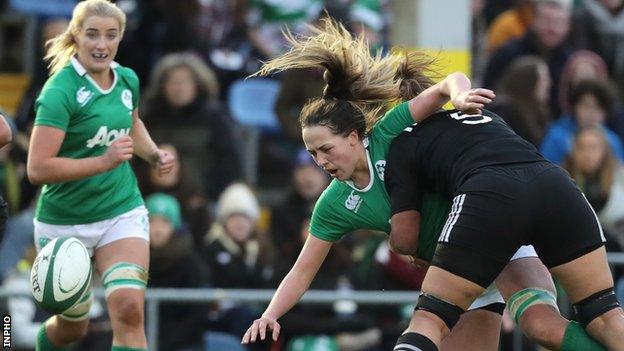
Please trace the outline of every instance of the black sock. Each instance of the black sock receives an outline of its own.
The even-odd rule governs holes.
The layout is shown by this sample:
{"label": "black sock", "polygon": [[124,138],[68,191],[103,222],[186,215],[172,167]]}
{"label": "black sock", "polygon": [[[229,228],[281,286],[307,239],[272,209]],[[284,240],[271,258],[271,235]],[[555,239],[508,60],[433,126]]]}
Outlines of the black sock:
{"label": "black sock", "polygon": [[423,335],[417,333],[409,332],[404,334],[399,337],[393,351],[438,351],[438,349],[434,343],[430,339]]}

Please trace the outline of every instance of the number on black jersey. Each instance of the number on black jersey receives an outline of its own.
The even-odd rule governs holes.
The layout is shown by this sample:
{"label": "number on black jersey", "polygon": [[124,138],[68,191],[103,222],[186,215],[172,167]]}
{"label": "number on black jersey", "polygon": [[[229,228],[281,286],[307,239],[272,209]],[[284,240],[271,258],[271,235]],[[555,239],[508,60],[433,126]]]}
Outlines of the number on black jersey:
{"label": "number on black jersey", "polygon": [[492,121],[492,118],[488,116],[485,116],[481,114],[463,114],[465,113],[460,114],[459,112],[453,112],[455,113],[450,113],[450,116],[454,119],[460,121],[464,124],[474,125],[479,124],[487,123]]}

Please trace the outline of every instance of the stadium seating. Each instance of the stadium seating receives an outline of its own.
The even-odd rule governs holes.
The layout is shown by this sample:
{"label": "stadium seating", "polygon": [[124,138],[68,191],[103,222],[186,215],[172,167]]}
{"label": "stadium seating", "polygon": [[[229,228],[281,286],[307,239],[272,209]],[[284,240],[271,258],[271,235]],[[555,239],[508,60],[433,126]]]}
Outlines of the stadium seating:
{"label": "stadium seating", "polygon": [[265,78],[250,78],[234,82],[230,88],[228,98],[228,105],[233,116],[241,125],[259,128],[262,132],[275,133],[280,131],[279,122],[275,112],[274,105],[280,90],[280,84],[277,80]]}
{"label": "stadium seating", "polygon": [[14,115],[25,91],[28,87],[31,78],[27,74],[7,73],[0,73],[0,106],[10,115]]}
{"label": "stadium seating", "polygon": [[249,78],[235,81],[230,87],[228,97],[228,107],[233,117],[243,128],[242,138],[243,148],[243,170],[246,182],[250,184],[255,184],[257,183],[260,134],[265,133],[272,134],[276,134],[280,132],[279,124],[274,107],[280,88],[280,84],[277,80],[265,78]]}

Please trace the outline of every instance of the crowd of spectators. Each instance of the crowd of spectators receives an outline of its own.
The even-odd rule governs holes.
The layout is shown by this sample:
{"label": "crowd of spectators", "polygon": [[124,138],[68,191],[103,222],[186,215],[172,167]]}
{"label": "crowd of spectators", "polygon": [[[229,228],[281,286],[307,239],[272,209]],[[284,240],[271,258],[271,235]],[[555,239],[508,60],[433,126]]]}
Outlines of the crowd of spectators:
{"label": "crowd of spectators", "polygon": [[[275,98],[274,114],[280,128],[270,131],[259,129],[258,141],[249,148],[251,128],[237,121],[230,107],[229,93],[231,85],[257,71],[261,62],[289,49],[280,32],[285,26],[294,33],[305,33],[307,24],[329,15],[343,22],[355,33],[366,37],[372,48],[387,51],[394,43],[389,42],[391,22],[390,0],[150,0],[117,0],[130,20],[116,61],[137,71],[142,85],[141,115],[155,141],[178,158],[173,172],[162,177],[140,162],[134,166],[150,215],[151,258],[149,286],[179,288],[274,289],[293,264],[307,234],[307,226],[314,203],[330,180],[303,149],[297,117],[304,102],[322,93],[322,71],[298,70],[271,77],[281,86]],[[472,83],[496,90],[497,99],[489,108],[503,117],[517,133],[536,146],[546,158],[566,168],[586,195],[603,225],[609,250],[621,252],[624,245],[624,107],[624,0],[473,0]],[[0,150],[0,190],[10,205],[11,214],[0,249],[0,278],[6,286],[24,286],[33,256],[32,221],[37,190],[25,177],[26,150],[34,116],[33,104],[48,74],[42,59],[46,40],[65,30],[67,16],[36,14],[39,25],[37,66],[13,120],[14,143]],[[384,308],[362,306],[338,298],[333,305],[299,305],[282,319],[282,336],[271,350],[382,350],[391,348],[411,313],[411,306]],[[383,233],[360,231],[334,246],[313,284],[312,289],[347,290],[418,290],[425,272],[389,250]],[[264,306],[223,301],[210,304],[161,304],[159,343],[166,350],[203,350],[213,331],[239,338]],[[4,305],[21,325],[15,343],[24,349],[32,348],[37,323],[48,317],[27,300],[11,299]],[[103,309],[94,306],[90,337],[74,349],[110,349],[110,328]],[[248,151],[258,152],[257,182],[246,178]],[[624,301],[624,278],[616,268],[620,298]],[[255,348],[270,349],[266,343]]]}

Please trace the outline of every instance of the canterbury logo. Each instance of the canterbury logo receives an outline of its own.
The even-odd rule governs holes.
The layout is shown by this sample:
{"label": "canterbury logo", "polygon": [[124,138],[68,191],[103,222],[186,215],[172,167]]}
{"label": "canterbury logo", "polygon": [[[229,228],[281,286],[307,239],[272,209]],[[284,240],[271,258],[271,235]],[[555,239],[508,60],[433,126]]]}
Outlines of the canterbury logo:
{"label": "canterbury logo", "polygon": [[82,106],[83,106],[91,99],[94,94],[83,86],[76,93],[76,99],[78,103]]}
{"label": "canterbury logo", "polygon": [[351,191],[350,195],[348,197],[345,201],[345,206],[347,209],[357,213],[358,210],[363,200],[362,199],[360,195],[356,194],[355,195],[355,191]]}

